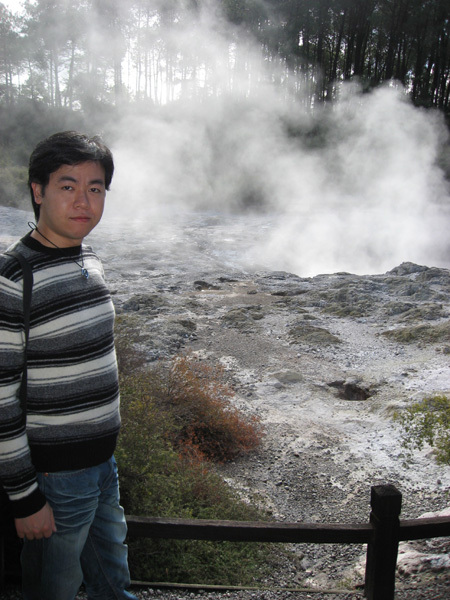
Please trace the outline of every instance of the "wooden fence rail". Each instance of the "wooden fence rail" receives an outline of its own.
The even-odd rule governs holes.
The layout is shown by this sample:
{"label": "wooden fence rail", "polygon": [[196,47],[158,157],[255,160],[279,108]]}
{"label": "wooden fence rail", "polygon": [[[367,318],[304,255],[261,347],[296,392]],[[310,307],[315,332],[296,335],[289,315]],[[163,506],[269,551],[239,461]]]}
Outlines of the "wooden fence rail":
{"label": "wooden fence rail", "polygon": [[[128,534],[130,538],[200,539],[205,540],[247,542],[268,542],[334,544],[367,544],[365,584],[364,593],[369,600],[393,600],[395,592],[395,576],[399,541],[405,541],[450,536],[450,517],[426,518],[400,521],[399,517],[401,509],[402,495],[393,485],[372,486],[371,493],[371,510],[369,522],[364,524],[325,524],[221,521],[176,519],[149,517],[127,516]],[[16,549],[18,539],[12,531],[0,531],[0,590],[3,586],[5,581],[5,563],[7,558],[11,558]],[[19,566],[17,560],[12,561],[15,569]]]}
{"label": "wooden fence rail", "polygon": [[395,576],[399,541],[450,536],[450,518],[444,517],[399,521],[401,508],[402,496],[395,486],[389,485],[371,487],[371,510],[369,524],[321,524],[225,521],[175,519],[148,517],[127,516],[129,538],[140,538],[147,537],[171,539],[190,539],[224,541],[231,541],[308,543],[367,544],[365,585],[364,592],[368,600],[393,600],[395,593]]}

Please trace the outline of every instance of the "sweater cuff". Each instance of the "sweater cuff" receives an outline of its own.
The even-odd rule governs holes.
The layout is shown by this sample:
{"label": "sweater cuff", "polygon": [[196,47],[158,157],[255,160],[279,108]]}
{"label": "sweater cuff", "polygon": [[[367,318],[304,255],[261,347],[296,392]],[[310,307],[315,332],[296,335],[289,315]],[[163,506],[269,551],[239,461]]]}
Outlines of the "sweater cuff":
{"label": "sweater cuff", "polygon": [[39,489],[36,489],[29,495],[22,499],[11,502],[12,513],[14,518],[25,518],[30,516],[34,514],[40,510],[44,507],[47,501],[45,497]]}

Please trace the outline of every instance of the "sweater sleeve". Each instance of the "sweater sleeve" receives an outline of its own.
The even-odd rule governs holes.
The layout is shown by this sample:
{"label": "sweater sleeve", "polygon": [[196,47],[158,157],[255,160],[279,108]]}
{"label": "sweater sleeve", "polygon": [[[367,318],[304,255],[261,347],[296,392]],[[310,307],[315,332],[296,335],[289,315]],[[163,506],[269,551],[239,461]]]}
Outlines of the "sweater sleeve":
{"label": "sweater sleeve", "polygon": [[24,337],[22,282],[14,282],[0,275],[0,477],[2,484],[10,499],[14,517],[27,517],[41,509],[45,503],[45,498],[39,490],[36,479],[36,473],[32,464],[24,419],[21,411],[18,394],[24,362]]}

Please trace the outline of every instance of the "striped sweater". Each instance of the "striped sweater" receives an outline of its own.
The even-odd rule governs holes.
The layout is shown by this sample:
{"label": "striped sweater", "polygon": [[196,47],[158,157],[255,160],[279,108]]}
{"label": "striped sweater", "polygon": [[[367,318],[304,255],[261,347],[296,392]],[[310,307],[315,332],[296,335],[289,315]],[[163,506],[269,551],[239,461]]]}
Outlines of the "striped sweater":
{"label": "striped sweater", "polygon": [[110,458],[114,450],[120,425],[118,377],[113,335],[114,309],[104,281],[101,262],[89,246],[82,246],[82,256],[90,277],[86,279],[81,273],[81,247],[59,249],[43,246],[29,234],[11,247],[22,253],[32,267],[34,279],[31,311],[28,356],[27,431],[21,416],[18,394],[23,366],[24,344],[22,271],[17,259],[0,254],[0,477],[12,503],[14,516],[26,517],[41,509],[45,501],[36,484],[36,472],[51,472],[80,469],[97,465]]}

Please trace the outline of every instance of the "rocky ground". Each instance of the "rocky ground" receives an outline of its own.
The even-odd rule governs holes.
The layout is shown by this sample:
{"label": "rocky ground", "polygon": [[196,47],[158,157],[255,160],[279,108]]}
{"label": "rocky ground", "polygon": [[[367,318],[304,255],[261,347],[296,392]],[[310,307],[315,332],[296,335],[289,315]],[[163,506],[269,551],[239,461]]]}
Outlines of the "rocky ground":
{"label": "rocky ground", "polygon": [[[168,250],[160,240],[140,238],[117,251],[117,238],[100,233],[93,242],[103,259],[119,317],[139,328],[139,343],[151,361],[166,358],[180,351],[192,351],[205,361],[221,362],[236,393],[235,402],[243,410],[259,416],[266,432],[259,451],[220,468],[224,477],[243,495],[269,510],[280,521],[352,523],[369,521],[371,485],[393,483],[403,495],[402,518],[416,518],[427,512],[441,511],[450,506],[450,467],[437,466],[429,447],[410,458],[402,445],[399,425],[392,418],[394,412],[403,410],[413,400],[435,393],[450,393],[450,271],[405,263],[384,274],[363,276],[341,273],[304,278],[284,272],[237,268],[234,261],[218,259],[206,242],[198,240],[197,228],[187,231],[197,255],[184,255],[187,246],[173,242]],[[202,591],[204,599],[289,599],[320,598],[349,600],[362,597],[364,550],[363,546],[303,545],[289,548],[290,555],[274,566],[269,591]],[[404,600],[448,598],[450,544],[448,538],[401,547],[396,599]],[[198,592],[195,591],[139,589],[139,598],[191,598]],[[0,241],[5,246],[19,233],[15,213],[7,213],[9,227]]]}
{"label": "rocky ground", "polygon": [[[117,314],[139,321],[140,342],[152,359],[188,349],[207,361],[222,363],[236,392],[235,402],[244,410],[260,415],[266,432],[262,446],[256,453],[220,468],[225,478],[243,494],[271,510],[277,520],[312,522],[368,522],[371,485],[393,483],[403,495],[402,518],[415,518],[426,512],[443,510],[449,505],[450,468],[436,465],[429,449],[410,458],[401,444],[399,426],[391,420],[393,413],[428,394],[450,391],[450,272],[406,263],[383,275],[359,276],[344,273],[306,278],[277,272],[205,274],[199,279],[172,281],[169,287],[160,283],[151,290],[124,295],[119,279],[115,284]],[[364,548],[352,546],[303,546],[292,548],[292,561],[275,566],[272,584],[317,589],[357,589],[363,580]],[[429,589],[430,572],[440,572],[432,577],[433,596],[410,596],[435,598],[440,580],[446,590],[449,544],[441,539],[438,543],[415,543],[413,556],[410,547],[402,547],[399,562],[399,594],[425,580]]]}

